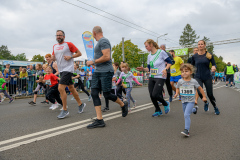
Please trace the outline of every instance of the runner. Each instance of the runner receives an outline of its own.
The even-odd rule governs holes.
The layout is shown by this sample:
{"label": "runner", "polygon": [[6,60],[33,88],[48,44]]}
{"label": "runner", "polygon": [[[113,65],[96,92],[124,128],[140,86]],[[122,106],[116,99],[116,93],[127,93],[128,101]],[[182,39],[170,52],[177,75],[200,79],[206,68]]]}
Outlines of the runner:
{"label": "runner", "polygon": [[[8,102],[11,103],[14,101],[13,98],[12,98],[7,94],[6,89],[6,82],[1,71],[0,72],[0,93],[2,93],[6,96],[5,97],[9,98],[10,101]],[[0,100],[1,103],[3,101],[1,100]]]}
{"label": "runner", "polygon": [[78,113],[82,113],[84,108],[85,108],[86,104],[81,102],[81,101],[76,90],[73,85],[72,79],[72,75],[74,71],[74,62],[73,58],[75,58],[81,56],[81,52],[76,47],[73,43],[64,41],[65,37],[65,33],[61,30],[57,30],[56,35],[56,39],[58,42],[58,44],[55,44],[53,47],[52,60],[55,61],[56,59],[57,63],[58,71],[60,72],[61,80],[60,78],[58,89],[60,93],[63,105],[63,109],[59,115],[57,116],[60,120],[61,119],[65,118],[69,113],[67,110],[67,95],[65,91],[65,89],[67,86],[72,93],[78,104]]}
{"label": "runner", "polygon": [[[118,80],[120,76],[121,72],[119,67],[119,63],[118,62],[114,62],[113,64],[114,72],[116,80]],[[117,95],[121,100],[123,100],[123,96],[122,95],[123,89],[121,81],[117,86],[117,91],[116,89]]]}
{"label": "runner", "polygon": [[[162,112],[158,104],[158,101],[162,103],[164,107],[165,113],[166,115],[170,110],[170,102],[166,102],[163,98],[162,92],[164,83],[167,76],[167,71],[170,67],[172,63],[171,59],[170,59],[165,51],[159,49],[158,44],[151,39],[148,39],[145,43],[145,48],[152,53],[148,55],[148,61],[147,59],[148,68],[138,67],[137,68],[138,71],[145,71],[149,72],[150,70],[149,82],[148,87],[150,95],[151,100],[155,107],[155,112],[152,116],[154,117],[162,115]],[[166,67],[165,62],[167,62],[167,66]]]}
{"label": "runner", "polygon": [[122,63],[120,67],[121,67],[121,71],[122,71],[120,76],[116,84],[117,86],[122,80],[122,84],[125,89],[126,93],[126,97],[128,104],[128,112],[131,112],[130,101],[131,99],[133,103],[133,108],[137,107],[136,106],[136,100],[133,99],[131,95],[132,87],[132,80],[134,80],[138,85],[142,86],[142,84],[138,82],[138,80],[133,76],[132,72],[129,71],[129,67],[127,63]]}
{"label": "runner", "polygon": [[[196,81],[197,80],[201,87],[203,87],[203,83],[205,85],[207,94],[214,108],[216,116],[217,115],[219,115],[221,113],[216,105],[216,101],[214,96],[213,95],[213,91],[212,80],[209,68],[210,63],[211,61],[212,66],[211,71],[216,71],[216,64],[213,55],[206,50],[206,43],[204,40],[200,40],[199,42],[198,40],[198,46],[199,52],[196,54],[192,56],[192,65],[194,65],[197,69],[195,77]],[[209,102],[205,102],[204,107],[204,109],[205,111],[209,111]],[[202,94],[201,94],[198,89],[198,93],[201,99],[203,98]]]}
{"label": "runner", "polygon": [[[170,69],[168,69],[167,73],[167,77],[165,83],[166,84],[169,96],[169,102],[172,102],[172,95],[173,97],[172,87],[170,83],[170,79],[171,75],[170,73]],[[172,62],[172,64],[173,66],[175,62],[172,56],[169,52],[166,52],[166,46],[167,45],[164,44],[160,45],[160,49],[164,50],[168,55]],[[166,64],[167,66],[167,63]]]}
{"label": "runner", "polygon": [[102,117],[101,106],[101,102],[99,97],[99,93],[102,89],[104,97],[117,103],[121,106],[122,110],[122,117],[126,117],[128,113],[128,105],[127,101],[123,102],[116,96],[117,95],[111,94],[112,83],[112,79],[114,72],[112,65],[111,56],[111,46],[109,40],[104,37],[103,36],[102,28],[96,25],[93,29],[93,36],[98,42],[94,50],[95,54],[94,55],[94,60],[92,61],[87,61],[87,66],[89,66],[95,64],[96,68],[93,75],[92,80],[92,91],[91,93],[97,116],[97,119],[91,124],[86,127],[90,129],[98,127],[105,127],[105,123]]}
{"label": "runner", "polygon": [[[171,72],[170,83],[172,87],[172,88],[176,93],[176,87],[175,89],[174,83],[176,83],[177,84],[179,79],[181,79],[181,73],[180,68],[184,63],[182,59],[183,58],[181,58],[177,56],[175,56],[175,51],[173,50],[171,50],[169,51],[173,58],[175,62],[175,64],[170,67]],[[179,101],[181,101],[181,97],[179,94]]]}
{"label": "runner", "polygon": [[191,113],[197,114],[197,108],[194,107],[195,96],[196,90],[197,89],[200,91],[203,96],[203,101],[207,101],[206,96],[203,89],[195,79],[191,78],[191,74],[193,73],[193,66],[190,64],[185,64],[180,67],[182,78],[182,79],[179,80],[177,85],[176,88],[176,93],[174,97],[175,99],[179,93],[182,97],[182,105],[185,121],[185,128],[183,132],[180,133],[186,136],[189,136],[190,125],[191,123],[190,117]]}
{"label": "runner", "polygon": [[57,63],[52,60],[50,52],[49,54],[46,54],[45,57],[48,64],[48,67],[49,65],[52,69],[52,73],[57,76],[59,75],[57,64]]}
{"label": "runner", "polygon": [[[78,68],[80,67],[76,64],[74,64],[74,71],[73,75],[75,75],[71,78],[75,81],[74,88],[77,88],[79,85],[80,87],[82,90],[82,91],[86,93],[88,97],[88,101],[91,101],[91,96],[87,90],[85,90],[82,80],[80,77],[80,72]],[[74,98],[73,96],[72,101]]]}
{"label": "runner", "polygon": [[63,105],[62,102],[61,97],[60,99],[60,94],[58,90],[58,80],[60,80],[60,78],[55,75],[52,70],[52,66],[47,66],[46,69],[46,73],[48,73],[44,76],[44,80],[41,76],[41,78],[39,78],[39,82],[41,82],[49,86],[51,88],[48,91],[47,95],[46,93],[46,97],[52,104],[52,110],[56,109],[57,107],[58,109],[58,104]]}
{"label": "runner", "polygon": [[232,84],[229,86],[232,87],[233,83],[234,75],[235,71],[233,65],[232,67],[231,62],[228,62],[227,66],[225,68],[224,72],[226,76],[226,87],[228,87],[228,83]]}
{"label": "runner", "polygon": [[[36,101],[39,90],[42,89],[44,91],[46,90],[46,86],[40,81],[44,78],[44,75],[42,71],[42,66],[41,64],[37,64],[36,67],[36,80],[37,86],[34,91],[33,94],[34,92],[34,97],[33,101],[27,102],[32,105],[36,105]],[[51,107],[50,109],[52,109]]]}

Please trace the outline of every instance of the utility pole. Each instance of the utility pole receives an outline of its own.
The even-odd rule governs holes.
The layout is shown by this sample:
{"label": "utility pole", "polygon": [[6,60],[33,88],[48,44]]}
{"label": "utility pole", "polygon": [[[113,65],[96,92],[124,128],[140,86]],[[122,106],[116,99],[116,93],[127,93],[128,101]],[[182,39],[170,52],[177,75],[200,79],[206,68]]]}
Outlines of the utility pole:
{"label": "utility pole", "polygon": [[123,61],[125,61],[124,50],[124,37],[122,37],[122,51]]}
{"label": "utility pole", "polygon": [[158,38],[160,38],[160,37],[168,35],[168,33],[166,33],[166,34],[158,36],[157,39],[157,45],[158,43]]}

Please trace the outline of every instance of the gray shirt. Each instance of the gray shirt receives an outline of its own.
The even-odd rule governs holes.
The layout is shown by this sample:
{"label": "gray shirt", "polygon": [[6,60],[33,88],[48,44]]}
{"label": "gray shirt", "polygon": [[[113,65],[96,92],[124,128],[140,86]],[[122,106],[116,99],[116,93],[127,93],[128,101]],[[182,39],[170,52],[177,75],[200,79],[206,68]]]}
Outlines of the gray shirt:
{"label": "gray shirt", "polygon": [[182,103],[189,102],[195,102],[195,97],[196,89],[200,86],[198,82],[194,79],[192,77],[190,81],[185,81],[182,79],[179,80],[177,84],[176,88],[179,88]]}
{"label": "gray shirt", "polygon": [[[94,58],[95,60],[98,59],[103,56],[102,51],[102,50],[106,49],[110,49],[110,56],[111,58],[111,45],[109,41],[109,40],[104,37],[102,37],[98,42],[96,46],[95,45],[94,53],[95,51]],[[110,59],[110,60],[103,63],[98,63],[94,66],[96,66],[96,68],[94,72],[114,72],[114,70],[112,66],[112,60]]]}

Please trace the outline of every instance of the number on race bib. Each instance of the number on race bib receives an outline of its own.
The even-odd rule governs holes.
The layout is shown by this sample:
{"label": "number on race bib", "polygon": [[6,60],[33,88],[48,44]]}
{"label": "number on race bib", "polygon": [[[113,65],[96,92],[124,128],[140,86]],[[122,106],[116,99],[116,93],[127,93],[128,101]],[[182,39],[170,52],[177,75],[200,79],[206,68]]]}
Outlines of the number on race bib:
{"label": "number on race bib", "polygon": [[151,68],[150,73],[151,71],[151,75],[157,75],[158,73],[158,69],[156,68]]}
{"label": "number on race bib", "polygon": [[75,83],[78,83],[78,79],[75,79]]}
{"label": "number on race bib", "polygon": [[50,80],[46,80],[45,82],[47,85],[51,85],[51,84]]}
{"label": "number on race bib", "polygon": [[170,73],[176,73],[176,69],[174,68],[169,70],[172,72]]}
{"label": "number on race bib", "polygon": [[194,86],[180,86],[180,95],[187,96],[194,96],[195,94],[194,90]]}

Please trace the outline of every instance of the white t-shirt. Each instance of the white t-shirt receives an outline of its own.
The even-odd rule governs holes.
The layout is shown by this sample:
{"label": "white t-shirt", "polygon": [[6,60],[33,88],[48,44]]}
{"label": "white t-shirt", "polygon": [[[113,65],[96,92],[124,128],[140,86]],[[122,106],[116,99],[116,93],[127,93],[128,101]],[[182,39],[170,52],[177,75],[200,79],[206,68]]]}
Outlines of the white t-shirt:
{"label": "white t-shirt", "polygon": [[78,49],[75,45],[70,42],[64,42],[60,44],[55,44],[53,47],[53,51],[52,55],[55,55],[58,68],[58,70],[60,73],[64,71],[70,72],[73,73],[74,71],[74,62],[73,58],[69,60],[68,61],[64,59],[64,56],[72,56]]}
{"label": "white t-shirt", "polygon": [[162,76],[162,72],[165,68],[166,64],[165,66],[165,59],[167,59],[169,57],[165,51],[163,50],[158,49],[156,53],[154,54],[150,54],[148,55],[147,64],[150,65],[150,73],[149,77],[156,78],[160,78],[165,79],[167,78]]}

